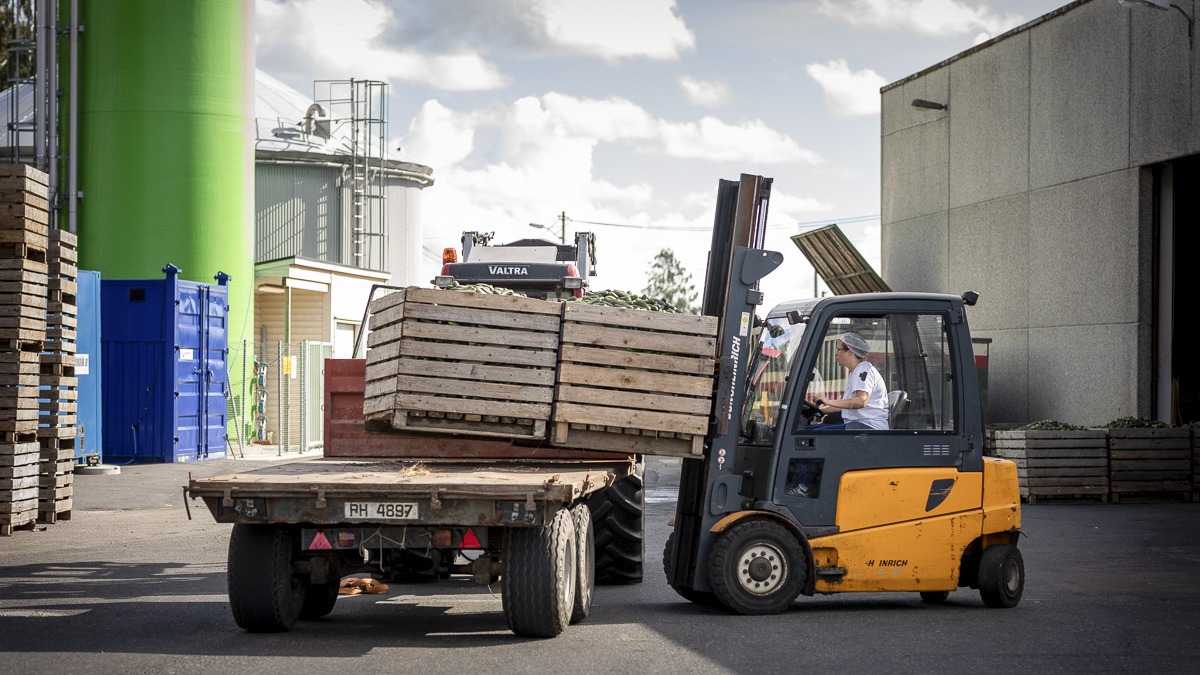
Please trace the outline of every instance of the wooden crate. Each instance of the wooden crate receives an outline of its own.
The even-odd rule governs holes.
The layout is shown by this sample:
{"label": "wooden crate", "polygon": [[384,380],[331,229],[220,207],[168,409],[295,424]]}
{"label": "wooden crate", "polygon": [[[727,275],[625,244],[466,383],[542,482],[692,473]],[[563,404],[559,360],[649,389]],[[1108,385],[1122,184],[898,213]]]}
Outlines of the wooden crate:
{"label": "wooden crate", "polygon": [[39,379],[43,402],[40,408],[45,412],[40,419],[43,425],[38,431],[41,448],[39,507],[39,522],[50,524],[69,519],[72,505],[72,476],[77,430],[76,404],[78,381],[75,372],[77,310],[76,299],[76,236],[64,230],[51,229],[49,233],[47,299],[45,311],[46,331],[45,352],[40,356]]}
{"label": "wooden crate", "polygon": [[38,475],[38,446],[36,442],[0,443],[0,535],[11,535],[14,529],[31,526],[35,523],[37,515]]}
{"label": "wooden crate", "polygon": [[561,303],[518,296],[494,295],[412,287],[372,301],[367,359],[364,413],[368,421],[383,422],[395,429],[449,433],[472,436],[535,439],[545,438],[553,398],[554,372],[558,357]]}
{"label": "wooden crate", "polygon": [[985,439],[985,453],[1016,462],[1021,496],[1033,505],[1040,499],[1064,499],[1095,498],[1106,501],[1110,493],[1107,435],[1104,429],[1053,431],[988,429]]}
{"label": "wooden crate", "polygon": [[1193,458],[1191,430],[1186,428],[1113,428],[1108,430],[1109,440],[1110,483],[1114,502],[1122,495],[1169,494],[1179,496],[1190,496],[1192,482]]}
{"label": "wooden crate", "polygon": [[565,303],[551,440],[552,444],[571,448],[687,457],[700,456],[711,413],[717,348],[717,318],[570,303]]}

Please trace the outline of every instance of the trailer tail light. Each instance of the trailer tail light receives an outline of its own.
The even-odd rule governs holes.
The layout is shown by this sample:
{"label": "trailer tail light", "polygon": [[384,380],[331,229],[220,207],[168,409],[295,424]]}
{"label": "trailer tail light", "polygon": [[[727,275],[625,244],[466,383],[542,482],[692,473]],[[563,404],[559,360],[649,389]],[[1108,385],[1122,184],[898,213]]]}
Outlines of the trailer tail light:
{"label": "trailer tail light", "polygon": [[350,548],[354,547],[356,543],[356,539],[355,532],[350,530],[342,530],[338,532],[337,539],[338,545],[339,547]]}
{"label": "trailer tail light", "polygon": [[477,537],[472,529],[468,529],[462,539],[461,548],[466,549],[479,549],[483,548]]}
{"label": "trailer tail light", "polygon": [[458,263],[456,248],[448,247],[443,250],[442,260],[443,264],[454,263]]}
{"label": "trailer tail light", "polygon": [[450,547],[452,544],[453,534],[451,530],[447,529],[438,529],[434,531],[434,545],[438,547]]}

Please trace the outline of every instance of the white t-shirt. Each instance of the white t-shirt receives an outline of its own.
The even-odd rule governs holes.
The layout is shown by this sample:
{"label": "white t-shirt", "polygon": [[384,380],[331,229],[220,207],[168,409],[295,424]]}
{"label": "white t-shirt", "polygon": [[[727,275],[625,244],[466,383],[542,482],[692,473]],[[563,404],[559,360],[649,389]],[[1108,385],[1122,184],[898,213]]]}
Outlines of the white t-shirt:
{"label": "white t-shirt", "polygon": [[855,397],[855,392],[864,391],[869,395],[868,402],[864,408],[842,411],[842,419],[846,422],[856,421],[864,424],[872,429],[889,430],[887,389],[881,376],[872,364],[864,360],[850,374],[843,398],[849,399]]}

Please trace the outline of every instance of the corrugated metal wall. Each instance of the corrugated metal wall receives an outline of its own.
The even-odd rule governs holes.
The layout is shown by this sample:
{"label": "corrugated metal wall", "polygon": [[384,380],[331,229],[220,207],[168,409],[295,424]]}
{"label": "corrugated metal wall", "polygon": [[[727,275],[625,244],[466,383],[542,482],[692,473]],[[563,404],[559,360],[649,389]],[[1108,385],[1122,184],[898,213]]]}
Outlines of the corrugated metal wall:
{"label": "corrugated metal wall", "polygon": [[258,163],[255,170],[256,235],[255,262],[261,262],[297,256],[340,264],[353,264],[344,260],[339,213],[343,201],[338,183],[339,171],[333,167],[264,164]]}

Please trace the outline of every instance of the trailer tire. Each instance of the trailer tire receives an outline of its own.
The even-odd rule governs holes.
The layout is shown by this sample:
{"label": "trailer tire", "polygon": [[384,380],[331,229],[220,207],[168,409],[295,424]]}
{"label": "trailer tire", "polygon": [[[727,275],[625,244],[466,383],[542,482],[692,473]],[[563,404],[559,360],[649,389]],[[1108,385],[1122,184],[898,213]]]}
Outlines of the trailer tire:
{"label": "trailer tire", "polygon": [[1023,559],[1015,544],[992,545],[982,551],[980,558],[978,576],[979,591],[985,605],[994,608],[1012,608],[1018,604],[1023,594],[1024,576]]}
{"label": "trailer tire", "polygon": [[340,580],[336,580],[323,584],[317,584],[305,583],[304,600],[298,617],[302,620],[314,620],[322,618],[332,612],[338,599]]}
{"label": "trailer tire", "polygon": [[305,584],[293,571],[292,567],[298,552],[298,544],[293,530],[287,526],[235,524],[231,533],[228,553],[227,580],[230,605],[236,624],[249,632],[280,632],[290,630],[298,619],[305,602]]}
{"label": "trailer tire", "polygon": [[750,521],[735,525],[718,537],[708,560],[709,581],[718,600],[729,610],[745,615],[777,614],[787,609],[803,589],[807,578],[807,558],[798,539],[781,525],[767,521]]}
{"label": "trailer tire", "polygon": [[548,526],[535,528],[512,528],[506,533],[503,554],[503,570],[501,578],[502,606],[508,627],[519,636],[547,638],[559,635],[570,622],[574,605],[577,555],[575,530],[570,509],[560,509]]}
{"label": "trailer tire", "polygon": [[642,476],[635,473],[618,480],[614,484],[590,497],[587,503],[591,511],[596,554],[595,583],[610,585],[640,583],[643,579],[644,557],[644,509]]}
{"label": "trailer tire", "polygon": [[[720,603],[712,592],[698,591],[694,589],[679,587],[671,585],[672,589],[681,597],[691,603],[707,607],[721,607]],[[663,555],[663,564],[664,574],[668,580],[672,578],[674,567],[674,553],[676,533],[672,531],[668,536]]]}
{"label": "trailer tire", "polygon": [[571,510],[572,519],[575,528],[577,556],[575,594],[570,623],[574,624],[584,620],[590,612],[591,607],[595,574],[595,550],[590,511],[585,503],[577,503]]}

